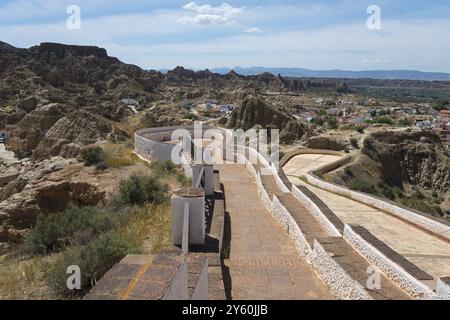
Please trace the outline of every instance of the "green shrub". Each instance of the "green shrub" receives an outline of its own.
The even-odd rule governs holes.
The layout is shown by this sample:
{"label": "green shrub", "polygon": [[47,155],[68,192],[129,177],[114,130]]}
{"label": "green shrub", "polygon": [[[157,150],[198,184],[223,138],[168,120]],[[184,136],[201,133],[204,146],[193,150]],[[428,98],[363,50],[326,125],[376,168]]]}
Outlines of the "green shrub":
{"label": "green shrub", "polygon": [[182,116],[183,119],[192,120],[197,120],[200,118],[197,115],[189,113],[187,113]]}
{"label": "green shrub", "polygon": [[83,150],[82,156],[84,161],[87,166],[92,166],[96,165],[98,168],[102,168],[106,166],[106,161],[105,163],[106,155],[102,148],[97,146],[98,147],[93,147]]}
{"label": "green shrub", "polygon": [[329,129],[337,129],[338,127],[338,123],[336,119],[336,118],[333,117],[329,119],[327,123]]}
{"label": "green shrub", "polygon": [[346,125],[342,125],[338,128],[341,130],[346,131],[350,131],[355,130],[355,132],[358,128],[357,126],[350,124],[344,124]]}
{"label": "green shrub", "polygon": [[386,116],[382,116],[374,119],[373,122],[375,124],[380,124],[393,125],[395,124],[393,120],[390,118]]}
{"label": "green shrub", "polygon": [[320,126],[324,125],[324,121],[323,117],[320,116],[316,118],[315,123],[316,124]]}
{"label": "green shrub", "polygon": [[404,197],[404,194],[402,190],[397,186],[395,186],[394,188],[393,186],[393,191],[396,196],[397,197],[401,199]]}
{"label": "green shrub", "polygon": [[92,286],[111,268],[128,254],[139,253],[139,244],[130,241],[127,237],[115,230],[112,230],[102,234],[92,241],[85,247],[83,247],[81,251],[82,263],[84,276],[89,285]]}
{"label": "green shrub", "polygon": [[188,177],[184,174],[180,172],[178,172],[176,176],[177,177],[177,181],[184,187],[188,187],[192,186],[192,179]]}
{"label": "green shrub", "polygon": [[395,194],[393,190],[391,188],[387,187],[383,187],[381,190],[383,195],[387,198],[391,200],[395,199]]}
{"label": "green shrub", "polygon": [[77,243],[83,244],[87,242],[98,234],[107,230],[112,229],[115,225],[117,217],[114,213],[106,209],[102,209],[94,207],[86,207],[80,208],[71,206],[62,213],[43,215],[39,216],[36,226],[28,234],[25,239],[24,246],[25,251],[36,254],[44,254],[52,251],[59,250],[70,244]]}
{"label": "green shrub", "polygon": [[354,190],[359,191],[370,194],[377,194],[376,189],[374,185],[366,181],[357,179],[350,182],[348,186],[351,190]]}
{"label": "green shrub", "polygon": [[157,162],[159,161],[154,161],[150,164],[150,168],[151,168],[153,174],[156,175],[160,176],[168,174],[173,174],[177,172],[177,167],[172,161],[168,160],[167,161]]}
{"label": "green shrub", "polygon": [[[82,295],[95,285],[100,278],[117,263],[124,258],[127,254],[137,253],[141,250],[138,245],[129,241],[129,239],[117,230],[111,230],[102,234],[85,246],[77,246],[71,247],[64,251],[47,269],[45,273],[45,278],[48,285],[61,295],[67,296]],[[66,283],[69,276],[66,272],[68,267],[72,265],[80,266],[81,276],[81,281],[82,291],[72,291],[68,289]]]}
{"label": "green shrub", "polygon": [[353,177],[354,175],[354,174],[349,166],[348,166],[344,168],[344,173],[348,176],[349,176]]}
{"label": "green shrub", "polygon": [[434,208],[427,203],[425,201],[413,198],[404,198],[402,201],[403,204],[407,206],[418,210],[425,213],[433,213]]}
{"label": "green shrub", "polygon": [[351,138],[350,141],[351,145],[356,149],[360,149],[359,148],[358,140],[355,138]]}
{"label": "green shrub", "polygon": [[130,204],[132,205],[137,204],[141,205],[145,203],[161,203],[165,201],[167,197],[168,186],[164,184],[155,176],[138,175],[134,174],[130,178],[121,181],[120,185],[119,198],[121,204]]}
{"label": "green shrub", "polygon": [[402,120],[398,120],[400,121],[398,122],[400,126],[410,126],[412,125],[411,121],[410,121],[406,119],[400,119]]}
{"label": "green shrub", "polygon": [[[72,296],[81,295],[86,291],[87,285],[86,280],[83,276],[82,262],[81,253],[80,247],[73,247],[66,250],[57,257],[55,261],[51,263],[45,271],[45,278],[47,285],[58,293],[64,296]],[[74,290],[74,291],[67,289],[67,280],[70,275],[67,272],[67,268],[72,265],[79,266],[81,270],[81,285],[83,290],[81,291]]]}

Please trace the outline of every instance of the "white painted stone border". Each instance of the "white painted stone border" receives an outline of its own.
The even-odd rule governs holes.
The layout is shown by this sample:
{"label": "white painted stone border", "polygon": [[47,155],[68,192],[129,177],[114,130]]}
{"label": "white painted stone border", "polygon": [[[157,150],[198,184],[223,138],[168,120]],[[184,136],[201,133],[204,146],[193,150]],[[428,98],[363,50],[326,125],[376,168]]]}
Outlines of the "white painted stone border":
{"label": "white painted stone border", "polygon": [[314,243],[314,253],[311,257],[311,263],[322,279],[329,287],[333,295],[342,300],[374,300],[367,292],[361,284],[356,281],[335,261],[334,261],[316,239]]}
{"label": "white painted stone border", "polygon": [[450,286],[442,281],[441,279],[438,279],[437,283],[436,292],[439,297],[440,298],[446,300],[450,300]]}
{"label": "white painted stone border", "polygon": [[312,185],[338,195],[340,195],[368,205],[391,214],[418,226],[443,238],[450,240],[450,227],[431,219],[381,200],[375,198],[368,195],[350,190],[346,188],[329,183],[322,180],[313,175],[311,171],[305,175],[308,182]]}
{"label": "white painted stone border", "polygon": [[350,227],[349,225],[345,224],[344,231],[344,239],[358,252],[368,261],[379,269],[393,282],[402,289],[406,291],[408,294],[417,299],[422,299],[426,300],[438,298],[431,288],[430,288],[420,281],[415,278],[400,266],[387,257],[376,248],[365,240]]}
{"label": "white painted stone border", "polygon": [[319,207],[308,197],[299,189],[294,185],[292,185],[292,192],[293,196],[299,200],[310,212],[315,218],[318,222],[326,231],[330,236],[337,237],[343,237],[339,231],[331,222],[325,215]]}

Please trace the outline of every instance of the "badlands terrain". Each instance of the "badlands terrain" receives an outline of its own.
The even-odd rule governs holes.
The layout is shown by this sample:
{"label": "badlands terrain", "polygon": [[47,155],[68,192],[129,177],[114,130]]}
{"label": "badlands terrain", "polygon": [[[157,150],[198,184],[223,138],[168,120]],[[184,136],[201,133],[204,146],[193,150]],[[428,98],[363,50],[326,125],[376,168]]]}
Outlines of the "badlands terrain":
{"label": "badlands terrain", "polygon": [[[166,199],[157,204],[159,216],[146,216],[150,209],[138,201],[118,202],[126,192],[126,186],[136,181],[135,176],[160,177],[150,183],[166,197],[168,192],[191,182],[172,164],[148,165],[133,154],[134,134],[136,130],[152,127],[187,125],[196,121],[229,128],[272,128],[280,130],[281,156],[299,148],[341,151],[353,157],[348,165],[326,174],[320,178],[414,209],[437,219],[447,220],[450,215],[450,163],[447,127],[439,131],[425,127],[424,122],[432,118],[438,123],[448,109],[450,82],[438,82],[398,80],[286,78],[268,73],[246,77],[233,71],[220,75],[207,70],[196,72],[179,67],[166,73],[145,70],[110,57],[103,48],[46,43],[26,49],[18,49],[0,41],[0,130],[11,136],[0,146],[0,198],[0,298],[16,298],[23,299],[64,297],[65,292],[58,287],[58,279],[50,277],[45,272],[65,259],[97,253],[91,242],[100,241],[104,230],[115,230],[118,256],[125,252],[156,252],[169,243]],[[114,228],[95,225],[90,221],[82,234],[52,234],[42,221],[58,213],[95,207],[112,212],[133,211],[133,219],[108,221]],[[116,260],[95,267],[91,280],[95,282]],[[123,231],[132,226],[136,238],[124,240]],[[38,240],[40,231],[47,238],[55,237],[54,242],[44,244]],[[34,284],[40,290],[31,290]]]}

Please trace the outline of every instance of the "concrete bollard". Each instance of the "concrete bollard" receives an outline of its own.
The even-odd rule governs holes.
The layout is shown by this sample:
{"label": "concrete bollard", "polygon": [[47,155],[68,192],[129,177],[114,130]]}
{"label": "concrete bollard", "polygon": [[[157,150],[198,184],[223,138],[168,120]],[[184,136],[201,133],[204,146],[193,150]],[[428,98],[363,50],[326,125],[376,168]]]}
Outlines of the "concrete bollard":
{"label": "concrete bollard", "polygon": [[183,188],[183,189],[176,191],[171,198],[172,218],[172,243],[175,245],[182,245],[183,237],[183,222],[185,204],[186,200],[189,204],[189,244],[198,245],[204,244],[205,240],[206,227],[205,222],[205,194],[202,188]]}
{"label": "concrete bollard", "polygon": [[203,164],[199,165],[195,164],[193,166],[192,164],[193,177],[192,181],[193,185],[193,187],[201,187],[194,185],[198,182],[199,177],[202,173],[202,169],[204,169],[203,173],[204,175],[204,186],[205,194],[206,196],[210,196],[214,195],[214,174],[213,165],[207,165]]}

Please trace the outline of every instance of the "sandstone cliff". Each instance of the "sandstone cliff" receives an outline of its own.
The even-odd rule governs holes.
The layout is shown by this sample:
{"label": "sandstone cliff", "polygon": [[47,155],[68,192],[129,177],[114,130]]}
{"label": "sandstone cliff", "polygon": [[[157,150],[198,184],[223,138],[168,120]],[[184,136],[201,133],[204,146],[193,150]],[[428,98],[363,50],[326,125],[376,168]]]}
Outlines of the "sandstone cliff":
{"label": "sandstone cliff", "polygon": [[381,196],[426,213],[442,216],[450,216],[450,156],[444,148],[438,136],[432,132],[418,131],[380,131],[370,135],[365,139],[362,153],[358,160],[345,168],[329,174],[326,178],[336,183],[343,184],[355,189]]}
{"label": "sandstone cliff", "polygon": [[369,136],[364,142],[363,152],[372,159],[381,164],[381,173],[387,183],[394,185],[400,185],[404,183],[408,183],[442,194],[450,192],[450,158],[445,151],[439,138],[436,134],[429,132],[414,132],[410,133],[404,132],[378,132]]}

